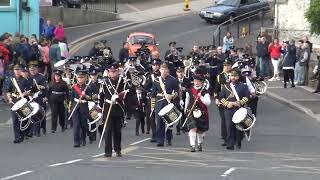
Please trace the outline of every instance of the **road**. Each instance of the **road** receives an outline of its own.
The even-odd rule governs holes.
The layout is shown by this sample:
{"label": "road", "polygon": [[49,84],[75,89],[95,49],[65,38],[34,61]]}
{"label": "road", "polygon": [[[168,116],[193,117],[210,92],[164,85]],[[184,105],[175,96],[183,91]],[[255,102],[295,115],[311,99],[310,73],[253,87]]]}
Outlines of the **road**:
{"label": "road", "polygon": [[[72,131],[60,132],[53,134],[49,133],[39,138],[32,138],[20,144],[12,144],[12,127],[8,125],[0,125],[0,180],[15,178],[27,180],[44,179],[52,180],[59,179],[88,179],[92,180],[99,179],[169,179],[182,179],[186,180],[197,179],[221,179],[238,180],[247,179],[251,180],[290,179],[295,180],[306,179],[317,179],[320,175],[320,146],[319,142],[320,134],[319,130],[320,125],[313,119],[265,96],[261,96],[259,103],[257,123],[254,128],[252,140],[244,143],[241,150],[227,151],[221,146],[219,116],[214,105],[210,106],[210,129],[206,134],[204,148],[204,152],[189,153],[188,139],[187,135],[174,136],[172,147],[158,148],[147,139],[148,135],[134,136],[134,120],[130,120],[127,127],[123,129],[123,157],[107,160],[101,156],[103,149],[98,149],[96,143],[78,149],[72,148]],[[189,15],[154,23],[132,29],[110,34],[100,39],[110,39],[112,48],[117,55],[121,43],[129,32],[138,31],[154,32],[160,41],[160,51],[162,52],[166,49],[168,42],[174,40],[178,42],[178,46],[182,46],[188,49],[195,43],[206,45],[211,43],[210,34],[214,31],[214,26],[205,24],[195,15]],[[85,55],[91,47],[91,43],[79,49],[78,55]]]}

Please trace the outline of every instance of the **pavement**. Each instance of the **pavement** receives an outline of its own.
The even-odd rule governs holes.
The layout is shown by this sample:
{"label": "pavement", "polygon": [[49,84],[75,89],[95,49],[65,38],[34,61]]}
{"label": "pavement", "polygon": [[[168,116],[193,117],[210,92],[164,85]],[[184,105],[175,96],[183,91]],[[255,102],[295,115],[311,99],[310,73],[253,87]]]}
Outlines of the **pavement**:
{"label": "pavement", "polygon": [[[12,128],[10,124],[0,124],[0,180],[17,179],[31,180],[42,179],[88,179],[92,180],[99,179],[137,179],[141,180],[158,179],[182,179],[186,180],[199,179],[243,180],[269,179],[282,180],[319,179],[320,173],[320,137],[320,123],[308,114],[304,113],[294,106],[289,105],[289,101],[310,109],[315,115],[320,114],[314,103],[318,103],[319,96],[313,94],[303,87],[283,89],[281,82],[268,82],[269,89],[266,94],[261,96],[259,100],[257,122],[252,132],[252,138],[250,142],[244,141],[241,150],[227,151],[221,146],[220,131],[220,118],[215,104],[209,107],[210,129],[206,134],[204,148],[204,152],[189,153],[187,135],[174,136],[173,145],[160,148],[149,142],[150,135],[134,136],[135,120],[130,120],[127,127],[123,129],[122,142],[123,158],[114,157],[110,159],[102,158],[103,149],[98,149],[96,143],[76,149],[72,147],[72,131],[60,132],[53,134],[49,133],[39,138],[34,137],[20,144],[12,144]],[[114,53],[118,54],[122,42],[128,33],[141,30],[155,33],[160,41],[160,52],[164,51],[167,47],[168,42],[174,40],[187,51],[193,43],[209,44],[213,41],[209,38],[216,26],[205,24],[196,14],[190,13],[189,14],[142,24],[116,30],[97,36],[95,40],[105,39],[109,40]],[[85,55],[92,46],[92,41],[84,40],[81,45],[74,49],[74,53],[78,55]],[[282,99],[270,98],[273,94],[283,98]],[[76,27],[72,33],[82,33]],[[6,112],[0,112],[2,118]],[[50,126],[50,121],[48,121],[47,130]]]}

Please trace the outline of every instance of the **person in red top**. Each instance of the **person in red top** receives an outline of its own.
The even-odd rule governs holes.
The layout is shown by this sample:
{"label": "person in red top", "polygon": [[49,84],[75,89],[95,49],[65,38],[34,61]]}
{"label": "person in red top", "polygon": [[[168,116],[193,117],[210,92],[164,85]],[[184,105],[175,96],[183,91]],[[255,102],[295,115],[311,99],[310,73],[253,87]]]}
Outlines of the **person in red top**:
{"label": "person in red top", "polygon": [[268,81],[280,80],[279,72],[278,67],[279,69],[279,65],[281,54],[281,44],[280,46],[279,41],[276,37],[271,44],[270,42],[270,44],[268,50],[270,54],[271,59],[274,70],[273,69],[274,74],[273,77]]}
{"label": "person in red top", "polygon": [[63,41],[63,40],[65,36],[65,34],[63,24],[62,22],[59,22],[54,31],[54,38],[58,40],[59,41]]}

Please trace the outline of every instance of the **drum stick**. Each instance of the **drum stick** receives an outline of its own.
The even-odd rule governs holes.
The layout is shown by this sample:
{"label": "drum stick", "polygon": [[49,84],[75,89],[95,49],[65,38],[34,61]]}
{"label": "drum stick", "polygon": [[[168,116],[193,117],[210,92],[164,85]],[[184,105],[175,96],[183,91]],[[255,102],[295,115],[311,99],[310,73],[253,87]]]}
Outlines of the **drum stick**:
{"label": "drum stick", "polygon": [[[184,127],[186,123],[194,108],[196,104],[196,103],[200,97],[201,96],[197,96],[197,97],[192,106],[186,118],[185,119],[185,120],[181,128],[183,128]],[[206,85],[206,82],[205,82],[202,87],[199,93],[201,94],[204,89]]]}
{"label": "drum stick", "polygon": [[21,99],[23,96],[22,92],[19,86],[18,85],[18,84],[15,78],[13,78],[11,79],[13,84],[17,90],[20,96]]}
{"label": "drum stick", "polygon": [[[101,145],[104,135],[106,128],[109,118],[113,105],[111,102],[107,113],[107,114],[104,124],[103,130],[101,135],[98,147],[99,149],[101,146]],[[123,77],[123,76],[122,74],[119,78],[118,82],[117,83],[117,87],[116,85],[115,91],[113,95],[116,95],[117,93],[117,91],[119,87],[121,81]]]}
{"label": "drum stick", "polygon": [[[79,101],[77,102],[69,116],[68,120],[70,120],[73,115],[73,113],[74,113],[76,109],[83,97],[82,94],[79,98]],[[84,90],[84,92],[85,92],[91,83],[91,79],[90,79]]]}

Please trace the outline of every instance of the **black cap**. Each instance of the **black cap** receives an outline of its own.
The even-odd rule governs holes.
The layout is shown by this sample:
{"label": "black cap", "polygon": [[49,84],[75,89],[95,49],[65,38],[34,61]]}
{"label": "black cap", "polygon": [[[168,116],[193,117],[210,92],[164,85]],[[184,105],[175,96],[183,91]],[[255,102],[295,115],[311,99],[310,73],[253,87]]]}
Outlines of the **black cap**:
{"label": "black cap", "polygon": [[205,80],[204,73],[202,69],[198,68],[197,68],[195,72],[193,74],[193,79],[201,80],[201,81]]}
{"label": "black cap", "polygon": [[160,65],[162,63],[160,59],[153,59],[152,61],[152,65]]}
{"label": "black cap", "polygon": [[53,73],[61,76],[63,73],[64,72],[60,69],[55,69],[54,68]]}
{"label": "black cap", "polygon": [[107,67],[108,71],[118,70],[117,69],[119,68],[119,64],[117,63],[113,63],[111,64]]}
{"label": "black cap", "polygon": [[169,41],[169,46],[176,45],[176,42],[174,41],[170,42]]}
{"label": "black cap", "polygon": [[23,72],[29,72],[29,68],[27,66],[23,66],[22,71]]}
{"label": "black cap", "polygon": [[231,66],[232,64],[230,60],[226,59],[223,64],[225,66]]}
{"label": "black cap", "polygon": [[14,70],[21,70],[22,69],[22,65],[20,64],[15,64],[13,67]]}
{"label": "black cap", "polygon": [[180,71],[184,72],[184,66],[183,65],[181,66],[176,67],[176,70],[177,72]]}
{"label": "black cap", "polygon": [[93,76],[97,75],[98,73],[99,72],[95,69],[91,70],[89,74]]}
{"label": "black cap", "polygon": [[229,76],[239,76],[239,72],[235,70],[232,70],[229,74]]}

